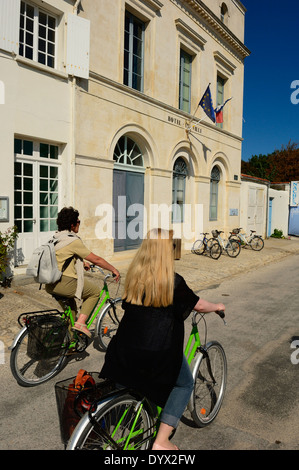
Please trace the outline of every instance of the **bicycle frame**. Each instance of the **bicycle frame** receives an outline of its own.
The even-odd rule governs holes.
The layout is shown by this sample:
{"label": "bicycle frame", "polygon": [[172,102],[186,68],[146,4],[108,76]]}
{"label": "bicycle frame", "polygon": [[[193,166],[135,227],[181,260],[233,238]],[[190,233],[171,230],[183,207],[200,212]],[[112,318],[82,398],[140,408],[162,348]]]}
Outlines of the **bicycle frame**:
{"label": "bicycle frame", "polygon": [[[108,287],[107,283],[107,279],[112,276],[106,275],[104,279],[104,284],[99,296],[98,300],[95,306],[88,317],[86,325],[89,330],[94,321],[97,317],[100,311],[107,301],[110,300],[110,296]],[[63,319],[69,316],[71,329],[75,325],[75,321],[77,321],[73,318],[72,311],[69,305],[61,316],[62,320]],[[74,348],[77,342],[76,338],[71,341],[68,349]],[[102,296],[104,298],[101,300]]]}
{"label": "bicycle frame", "polygon": [[[114,437],[117,431],[121,426],[128,412],[128,408],[125,409],[122,415],[119,419],[111,436],[106,433],[105,431],[94,418],[93,414],[100,411],[107,403],[109,401],[123,394],[125,392],[122,391],[98,403],[96,410],[92,409],[82,418],[76,430],[79,434],[86,424],[86,420],[90,420],[96,429],[98,433],[107,439],[107,449],[111,446],[115,449],[134,450],[134,441],[132,444],[131,439],[142,433],[148,433],[150,434],[137,444],[139,448],[143,443],[154,438],[156,436],[159,425],[159,418],[163,408],[156,406],[157,414],[155,422],[151,428],[145,429],[139,429],[135,430],[135,427],[143,407],[147,401],[145,397],[140,400],[136,408],[137,412],[128,436],[122,437],[116,441],[114,441]],[[192,329],[184,353],[189,365],[190,366],[199,350],[200,352],[196,358],[194,367],[204,354],[204,350],[200,351],[201,345],[197,324],[194,316],[192,320]],[[193,397],[194,392],[192,392],[188,406],[189,410],[192,411],[194,402]]]}

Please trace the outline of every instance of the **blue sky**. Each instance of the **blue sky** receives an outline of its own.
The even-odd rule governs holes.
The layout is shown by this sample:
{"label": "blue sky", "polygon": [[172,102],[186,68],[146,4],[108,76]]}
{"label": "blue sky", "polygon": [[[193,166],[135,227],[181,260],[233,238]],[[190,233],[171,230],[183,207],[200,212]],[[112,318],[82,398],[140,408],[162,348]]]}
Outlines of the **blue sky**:
{"label": "blue sky", "polygon": [[[245,18],[245,44],[251,52],[250,56],[245,59],[245,72],[243,122],[243,141],[242,160],[248,160],[252,155],[267,154],[286,145],[290,141],[299,142],[299,106],[291,103],[291,94],[297,91],[291,88],[291,83],[296,80],[299,82],[299,0],[241,0],[247,10]],[[299,91],[295,98],[299,99]]]}

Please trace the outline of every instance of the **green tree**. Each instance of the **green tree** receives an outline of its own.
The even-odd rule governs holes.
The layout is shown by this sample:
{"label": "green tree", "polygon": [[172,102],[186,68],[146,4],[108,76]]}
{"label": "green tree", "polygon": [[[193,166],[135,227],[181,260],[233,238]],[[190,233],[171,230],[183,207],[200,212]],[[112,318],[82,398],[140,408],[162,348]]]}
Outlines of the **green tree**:
{"label": "green tree", "polygon": [[255,155],[250,158],[248,162],[242,161],[241,166],[241,172],[248,175],[266,179],[272,182],[282,182],[299,181],[299,148],[298,143],[289,141],[289,142],[286,146],[282,146],[280,150],[275,150],[273,153],[265,155]]}

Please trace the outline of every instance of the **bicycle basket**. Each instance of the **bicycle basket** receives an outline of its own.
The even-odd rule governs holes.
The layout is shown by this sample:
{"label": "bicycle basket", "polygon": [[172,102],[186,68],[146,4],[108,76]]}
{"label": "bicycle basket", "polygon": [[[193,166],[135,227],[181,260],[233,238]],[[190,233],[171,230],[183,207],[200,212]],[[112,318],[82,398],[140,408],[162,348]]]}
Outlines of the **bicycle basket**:
{"label": "bicycle basket", "polygon": [[[99,401],[103,398],[116,390],[115,384],[111,380],[99,378],[99,372],[87,372],[81,369],[76,377],[73,377],[59,382],[55,384],[55,390],[57,409],[59,418],[61,439],[64,445],[67,445],[72,433],[83,414],[90,410],[95,406],[97,401]],[[85,382],[83,386],[77,383],[76,382],[80,373],[83,375]]]}
{"label": "bicycle basket", "polygon": [[65,340],[68,326],[66,322],[56,315],[41,315],[30,316],[26,322],[28,330],[28,335],[27,354],[31,359],[38,360],[43,360],[52,359],[60,355]]}
{"label": "bicycle basket", "polygon": [[213,238],[217,238],[218,236],[218,232],[216,230],[212,230],[212,233],[211,231]]}

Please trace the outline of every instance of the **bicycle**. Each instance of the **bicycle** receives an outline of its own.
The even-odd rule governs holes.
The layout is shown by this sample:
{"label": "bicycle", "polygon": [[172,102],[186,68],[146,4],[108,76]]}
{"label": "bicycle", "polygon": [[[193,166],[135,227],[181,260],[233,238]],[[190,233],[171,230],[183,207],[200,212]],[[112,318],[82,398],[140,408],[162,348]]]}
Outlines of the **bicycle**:
{"label": "bicycle", "polygon": [[225,233],[223,231],[213,230],[212,233],[213,237],[219,242],[219,245],[220,253],[221,255],[224,249],[228,255],[229,256],[234,258],[238,256],[240,252],[241,248],[239,243],[236,240],[232,239],[224,239],[221,237],[221,233]]}
{"label": "bicycle", "polygon": [[[145,450],[151,448],[159,426],[159,418],[162,410],[154,405],[145,397],[127,388],[123,388],[96,401],[90,406],[88,411],[83,415],[72,433],[67,445],[67,450]],[[192,329],[184,353],[187,358],[189,366],[193,365],[192,372],[194,379],[194,388],[189,401],[188,408],[195,423],[199,427],[204,427],[210,424],[216,417],[219,412],[224,398],[227,376],[227,362],[224,350],[219,342],[213,341],[206,343],[207,337],[207,325],[203,314],[194,311],[192,317]],[[197,325],[203,318],[205,329],[205,340],[202,346]],[[217,312],[224,322],[224,312]],[[59,419],[63,420],[63,416]]]}
{"label": "bicycle", "polygon": [[[56,309],[24,313],[19,316],[18,321],[21,329],[14,339],[11,347],[10,366],[12,374],[20,386],[30,387],[41,384],[49,380],[61,371],[71,355],[84,352],[89,343],[88,338],[85,334],[73,329],[75,322],[72,312],[69,298],[53,295],[63,308],[63,313]],[[104,278],[103,288],[100,293],[98,301],[87,319],[87,328],[90,329],[96,318],[95,338],[98,338],[101,349],[106,350],[108,343],[115,333],[123,314],[121,297],[111,298],[109,292],[107,280],[113,275],[107,274]],[[91,271],[97,269],[104,275],[103,269],[91,264]]]}
{"label": "bicycle", "polygon": [[218,246],[219,242],[213,238],[207,238],[208,232],[200,234],[204,236],[203,237],[195,241],[190,252],[200,255],[204,254],[205,252],[209,253],[209,254],[212,258],[217,260],[220,257],[221,253]]}
{"label": "bicycle", "polygon": [[248,245],[249,246],[255,251],[260,251],[262,250],[264,246],[264,242],[263,238],[259,235],[255,235],[256,231],[252,230],[250,230],[250,235],[245,235],[247,234],[241,233],[242,227],[238,228],[234,228],[230,235],[229,239],[232,239],[237,240],[240,245],[244,247]]}

